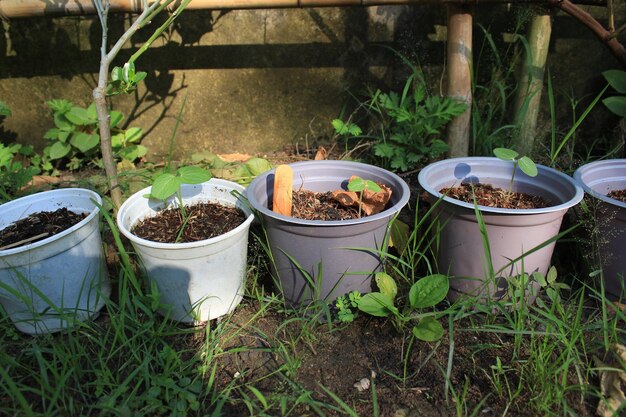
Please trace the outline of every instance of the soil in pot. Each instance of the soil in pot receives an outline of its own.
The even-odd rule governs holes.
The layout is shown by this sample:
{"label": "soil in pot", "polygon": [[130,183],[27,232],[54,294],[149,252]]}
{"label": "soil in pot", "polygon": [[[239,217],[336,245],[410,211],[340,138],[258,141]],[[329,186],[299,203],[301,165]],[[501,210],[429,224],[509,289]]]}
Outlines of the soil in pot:
{"label": "soil in pot", "polygon": [[[381,207],[377,207],[375,211],[363,210],[359,213],[357,197],[342,190],[338,190],[333,192],[315,192],[303,189],[292,191],[292,208],[291,217],[306,220],[337,221],[356,219],[366,217],[371,214],[374,214],[384,209],[391,195],[390,189],[385,186],[381,186],[389,195],[380,196]],[[372,209],[377,202],[370,200],[361,201],[364,207],[369,204]],[[270,209],[273,209],[273,205],[270,200]],[[372,192],[372,196],[376,194]]]}
{"label": "soil in pot", "polygon": [[622,202],[626,202],[626,189],[623,189],[619,190],[614,190],[608,193],[607,196],[614,199]]}
{"label": "soil in pot", "polygon": [[245,214],[236,208],[210,202],[204,202],[191,205],[185,207],[188,219],[182,234],[178,236],[183,223],[183,218],[178,208],[170,208],[161,211],[154,216],[139,221],[131,230],[133,234],[143,239],[163,243],[184,243],[205,240],[224,234],[236,228],[246,220]]}
{"label": "soil in pot", "polygon": [[86,217],[88,213],[76,213],[64,207],[53,211],[44,211],[32,214],[11,224],[0,231],[0,250],[10,249],[37,242],[62,232],[68,229],[78,223]]}
{"label": "soil in pot", "polygon": [[532,209],[549,207],[550,203],[540,196],[531,195],[526,193],[515,192],[495,187],[489,184],[462,184],[461,186],[445,188],[441,189],[439,193],[464,202],[473,203],[475,198],[478,205],[489,207],[512,209]]}

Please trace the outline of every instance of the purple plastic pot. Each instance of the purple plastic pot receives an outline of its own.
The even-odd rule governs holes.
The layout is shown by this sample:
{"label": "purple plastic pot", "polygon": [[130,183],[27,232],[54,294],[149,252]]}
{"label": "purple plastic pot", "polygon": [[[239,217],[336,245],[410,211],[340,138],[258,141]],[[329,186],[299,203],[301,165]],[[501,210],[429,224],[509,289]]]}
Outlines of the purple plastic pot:
{"label": "purple plastic pot", "polygon": [[599,249],[602,263],[605,291],[608,297],[617,299],[626,297],[624,289],[626,285],[626,203],[607,197],[608,192],[615,190],[621,190],[626,188],[626,159],[615,159],[613,160],[597,161],[581,166],[574,174],[574,178],[583,188],[585,192],[592,196],[597,204],[594,211]]}
{"label": "purple plastic pot", "polygon": [[273,198],[274,169],[255,178],[247,188],[246,195],[251,205],[259,214],[267,233],[273,260],[273,270],[288,305],[303,306],[321,300],[329,302],[354,290],[364,293],[371,291],[371,279],[374,273],[381,270],[381,253],[387,250],[389,221],[408,203],[410,192],[407,184],[398,176],[381,168],[361,163],[345,161],[308,161],[292,164],[294,189],[302,188],[317,192],[323,192],[346,188],[348,180],[353,175],[387,185],[392,189],[391,200],[387,209],[380,213],[358,219],[338,221],[303,220],[274,213],[267,207]]}
{"label": "purple plastic pot", "polygon": [[[419,183],[430,195],[433,202],[440,200],[433,211],[441,225],[436,255],[439,271],[450,275],[450,291],[447,297],[453,302],[462,295],[477,296],[481,298],[499,299],[507,295],[511,277],[538,272],[545,275],[549,267],[555,243],[552,239],[558,235],[563,217],[567,210],[578,203],[583,198],[583,191],[570,177],[553,169],[541,165],[537,165],[539,173],[536,177],[529,177],[520,170],[516,172],[513,190],[543,197],[552,203],[551,207],[536,209],[506,209],[478,206],[486,227],[492,265],[495,276],[491,275],[483,239],[473,204],[442,196],[440,189],[470,182],[488,184],[509,190],[513,163],[490,157],[469,157],[444,160],[429,165],[422,170],[418,177]],[[529,302],[533,301],[539,285],[533,282],[533,287],[528,289]],[[521,257],[516,263],[510,261]]]}

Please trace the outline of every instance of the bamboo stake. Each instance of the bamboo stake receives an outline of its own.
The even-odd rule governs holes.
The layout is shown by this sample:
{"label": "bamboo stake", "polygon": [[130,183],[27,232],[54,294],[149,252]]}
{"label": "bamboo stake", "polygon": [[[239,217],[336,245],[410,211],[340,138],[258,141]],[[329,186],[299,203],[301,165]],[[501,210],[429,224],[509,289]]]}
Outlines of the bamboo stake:
{"label": "bamboo stake", "polygon": [[279,165],[276,169],[274,177],[273,208],[273,212],[287,216],[291,216],[292,210],[293,173],[292,168],[288,165]]}
{"label": "bamboo stake", "polygon": [[467,156],[469,151],[471,106],[472,102],[471,75],[472,47],[472,15],[467,7],[449,3],[448,7],[447,30],[447,57],[448,75],[447,96],[463,102],[468,106],[465,112],[452,120],[448,126],[448,143],[449,147],[448,154],[451,157]]}
{"label": "bamboo stake", "polygon": [[515,124],[520,128],[515,141],[517,150],[524,155],[530,154],[534,146],[537,122],[542,94],[544,73],[549,48],[551,33],[551,17],[548,11],[544,12],[533,17],[529,30],[528,38],[529,50],[525,52],[525,57],[520,66],[520,72],[514,110]]}
{"label": "bamboo stake", "polygon": [[45,232],[34,236],[30,237],[17,242],[0,247],[0,251],[6,250],[30,243],[37,240],[42,239],[49,236],[49,232]]}

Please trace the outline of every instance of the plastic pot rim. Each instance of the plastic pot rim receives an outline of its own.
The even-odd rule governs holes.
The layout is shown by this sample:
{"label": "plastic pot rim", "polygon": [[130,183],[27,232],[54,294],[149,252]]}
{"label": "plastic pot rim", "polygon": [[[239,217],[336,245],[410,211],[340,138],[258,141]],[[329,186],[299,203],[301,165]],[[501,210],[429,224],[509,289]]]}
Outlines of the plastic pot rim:
{"label": "plastic pot rim", "polygon": [[[5,250],[0,250],[0,258],[6,256],[18,254],[39,248],[53,242],[61,239],[88,224],[92,219],[98,215],[100,210],[98,206],[102,206],[102,199],[99,194],[92,190],[81,188],[63,188],[40,192],[19,198],[8,202],[0,206],[0,216],[5,209],[10,208],[15,205],[20,204],[29,199],[35,200],[42,195],[60,194],[76,191],[81,194],[88,194],[95,202],[94,207],[85,218],[71,227],[59,233],[36,242]],[[32,214],[45,211],[45,209],[32,212]],[[25,219],[28,215],[18,218],[18,220]],[[72,207],[61,206],[58,207],[71,209]]]}
{"label": "plastic pot rim", "polygon": [[[225,240],[239,233],[244,229],[248,228],[254,219],[254,214],[245,212],[250,210],[242,209],[244,215],[248,214],[245,221],[235,228],[223,234],[207,239],[192,242],[178,243],[167,243],[157,242],[141,238],[133,234],[123,223],[123,215],[128,206],[138,195],[144,199],[143,195],[150,193],[151,185],[135,193],[124,202],[118,211],[116,218],[118,228],[123,235],[133,243],[156,249],[179,250],[185,250],[205,246]],[[233,191],[243,192],[245,188],[239,184],[229,181],[216,178],[213,178],[208,181],[200,184],[183,184],[182,187],[209,184],[229,188]]]}
{"label": "plastic pot rim", "polygon": [[626,187],[626,159],[611,159],[607,160],[601,160],[588,163],[581,166],[574,172],[573,176],[576,181],[583,189],[587,193],[597,199],[609,204],[623,208],[626,208],[626,203],[609,197],[606,195],[598,192],[589,187],[587,183],[583,181],[582,177],[585,173],[585,172],[593,169],[611,164],[619,165],[624,171],[624,182]]}
{"label": "plastic pot rim", "polygon": [[321,160],[319,161],[304,161],[287,164],[293,168],[314,164],[327,165],[349,164],[361,169],[365,169],[392,177],[399,184],[402,191],[399,200],[390,207],[376,214],[355,219],[345,220],[307,220],[283,215],[272,211],[267,206],[260,203],[249,191],[259,182],[264,183],[268,176],[275,173],[275,168],[264,173],[256,177],[248,186],[245,195],[252,209],[270,218],[295,225],[322,227],[336,227],[361,224],[388,218],[399,212],[408,202],[410,198],[410,189],[404,180],[396,174],[383,168],[369,164],[353,161],[331,160]]}
{"label": "plastic pot rim", "polygon": [[[574,206],[580,202],[584,196],[584,190],[571,177],[561,172],[549,167],[540,164],[536,164],[539,172],[538,176],[544,173],[551,175],[571,185],[575,190],[574,196],[569,200],[557,205],[542,208],[526,209],[518,209],[490,207],[481,205],[476,206],[481,212],[493,214],[520,215],[531,215],[555,212],[568,209]],[[512,164],[512,162],[502,160],[495,157],[460,157],[442,160],[430,164],[423,168],[418,175],[418,182],[428,193],[451,204],[474,210],[474,204],[466,202],[443,195],[439,191],[432,187],[426,176],[439,167],[453,163],[481,163],[485,162],[489,164]],[[531,179],[527,182],[532,182],[533,177],[527,177]]]}

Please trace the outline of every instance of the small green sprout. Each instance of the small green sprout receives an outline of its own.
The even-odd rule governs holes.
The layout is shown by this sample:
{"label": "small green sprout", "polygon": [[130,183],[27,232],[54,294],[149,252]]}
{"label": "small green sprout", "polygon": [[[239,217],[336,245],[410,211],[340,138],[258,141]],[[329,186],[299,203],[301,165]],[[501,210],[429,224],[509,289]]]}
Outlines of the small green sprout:
{"label": "small green sprout", "polygon": [[382,191],[381,187],[373,181],[369,180],[365,180],[359,177],[355,176],[350,179],[347,187],[349,191],[355,192],[359,194],[359,206],[358,217],[361,217],[362,206],[363,192],[366,190],[376,193]]}
{"label": "small green sprout", "polygon": [[173,195],[177,197],[180,211],[183,222],[176,240],[179,240],[188,221],[187,214],[183,204],[181,188],[182,184],[199,184],[209,180],[213,177],[210,172],[202,168],[195,166],[186,166],[178,169],[175,173],[165,172],[155,177],[152,184],[151,193],[143,196],[147,198],[153,198],[164,201]]}
{"label": "small green sprout", "polygon": [[517,167],[519,167],[522,172],[531,177],[534,177],[538,175],[538,170],[536,164],[527,156],[523,156],[518,159],[519,153],[513,150],[506,148],[497,148],[492,151],[496,157],[504,161],[511,161],[514,163],[510,186],[511,193],[513,189],[513,184]]}

